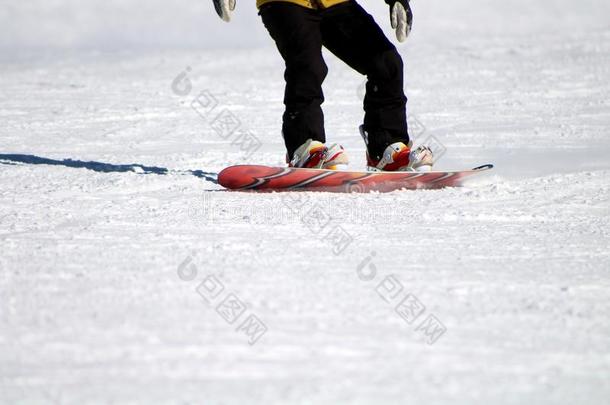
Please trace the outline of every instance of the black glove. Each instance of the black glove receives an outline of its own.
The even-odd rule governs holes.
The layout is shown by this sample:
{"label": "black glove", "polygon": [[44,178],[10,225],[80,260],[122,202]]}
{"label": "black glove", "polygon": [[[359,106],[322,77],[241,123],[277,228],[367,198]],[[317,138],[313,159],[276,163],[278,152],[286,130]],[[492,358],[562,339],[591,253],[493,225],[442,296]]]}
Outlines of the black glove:
{"label": "black glove", "polygon": [[391,27],[396,30],[396,36],[399,42],[403,42],[408,36],[411,30],[413,15],[409,4],[409,0],[384,0],[390,7]]}
{"label": "black glove", "polygon": [[231,13],[235,8],[236,0],[213,0],[214,7],[217,13],[224,21],[229,22]]}

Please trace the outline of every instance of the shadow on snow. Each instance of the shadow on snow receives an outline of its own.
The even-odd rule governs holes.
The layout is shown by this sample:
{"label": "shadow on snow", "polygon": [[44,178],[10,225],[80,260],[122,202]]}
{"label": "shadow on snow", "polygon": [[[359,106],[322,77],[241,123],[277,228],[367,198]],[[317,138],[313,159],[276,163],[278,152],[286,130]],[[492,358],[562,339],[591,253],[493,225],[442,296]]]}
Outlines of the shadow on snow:
{"label": "shadow on snow", "polygon": [[44,165],[52,165],[69,167],[74,168],[83,168],[97,172],[110,173],[115,173],[132,172],[140,174],[154,174],[158,175],[181,174],[193,175],[193,176],[204,179],[213,183],[217,184],[217,174],[200,170],[171,170],[163,167],[149,166],[138,164],[115,164],[93,161],[85,161],[69,159],[57,160],[33,155],[19,154],[0,154],[0,163],[11,165],[21,164]]}

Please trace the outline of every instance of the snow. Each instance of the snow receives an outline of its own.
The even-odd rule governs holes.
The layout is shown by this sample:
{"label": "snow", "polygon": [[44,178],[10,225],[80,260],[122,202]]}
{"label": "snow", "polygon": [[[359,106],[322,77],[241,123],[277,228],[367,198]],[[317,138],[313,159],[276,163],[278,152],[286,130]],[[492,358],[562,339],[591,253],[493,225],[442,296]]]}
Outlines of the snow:
{"label": "snow", "polygon": [[[141,11],[135,2],[90,2],[36,0],[1,7],[0,98],[0,404],[154,403],[235,404],[245,403],[602,404],[610,397],[609,160],[610,32],[607,1],[414,1],[415,25],[411,38],[399,48],[405,60],[412,128],[418,140],[439,142],[446,150],[438,164],[439,169],[463,168],[495,163],[495,170],[455,189],[368,194],[294,193],[229,193],[213,182],[213,175],[227,165],[249,162],[283,164],[283,144],[279,132],[282,107],[282,65],[251,5],[238,1],[238,13],[229,26],[219,21],[205,2],[179,1],[170,14],[160,2],[149,2]],[[362,168],[364,148],[356,130],[361,120],[361,78],[328,54],[330,73],[325,85],[328,138],[346,145],[356,168]],[[215,116],[226,109],[238,119],[244,131],[217,134]],[[245,131],[261,142],[256,151],[236,151],[237,136]],[[204,94],[218,101],[214,111],[191,107]],[[387,11],[381,1],[369,7],[387,31]],[[215,310],[232,293],[239,312]],[[261,320],[259,333],[245,333],[244,321]],[[191,86],[184,81],[171,85],[183,71]],[[350,244],[337,244],[340,231]]]}

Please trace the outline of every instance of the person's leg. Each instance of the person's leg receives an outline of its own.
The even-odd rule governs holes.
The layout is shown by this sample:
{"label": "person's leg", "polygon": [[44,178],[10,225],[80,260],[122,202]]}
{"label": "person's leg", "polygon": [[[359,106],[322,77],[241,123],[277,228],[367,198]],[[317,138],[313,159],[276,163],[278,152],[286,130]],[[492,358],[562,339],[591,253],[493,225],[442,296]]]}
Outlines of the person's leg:
{"label": "person's leg", "polygon": [[324,100],[322,89],[322,85],[327,73],[327,67],[321,54],[322,40],[320,29],[321,18],[318,11],[305,8],[294,4],[282,2],[272,2],[262,6],[260,12],[263,22],[276,44],[279,51],[285,62],[285,71],[284,75],[286,83],[284,99],[285,109],[282,130],[289,159],[293,157],[294,151],[308,139],[325,142],[324,119],[321,105]]}
{"label": "person's leg", "polygon": [[323,45],[351,67],[367,77],[366,92],[364,103],[365,116],[364,121],[364,128],[369,135],[368,146],[369,154],[378,159],[389,144],[396,142],[409,143],[408,127],[406,117],[406,98],[403,88],[403,64],[399,53],[374,20],[355,0],[326,9],[322,14],[321,28]]}

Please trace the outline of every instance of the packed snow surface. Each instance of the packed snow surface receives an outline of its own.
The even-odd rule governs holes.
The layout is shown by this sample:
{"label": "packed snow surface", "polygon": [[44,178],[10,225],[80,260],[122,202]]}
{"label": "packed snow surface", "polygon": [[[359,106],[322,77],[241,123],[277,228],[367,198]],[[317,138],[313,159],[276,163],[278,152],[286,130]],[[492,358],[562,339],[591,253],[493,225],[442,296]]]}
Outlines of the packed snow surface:
{"label": "packed snow surface", "polygon": [[[363,194],[226,192],[214,182],[215,174],[227,165],[249,163],[283,165],[281,129],[283,64],[247,2],[230,25],[217,21],[210,4],[181,0],[173,18],[158,0],[139,10],[134,2],[109,2],[97,12],[85,12],[84,2],[35,0],[31,5],[3,5],[0,14],[3,28],[0,85],[0,404],[166,403],[185,404],[607,404],[610,397],[610,30],[608,1],[416,1],[414,34],[399,49],[405,61],[411,130],[417,142],[433,142],[439,153],[438,169],[462,169],[493,162],[497,168],[460,188]],[[364,168],[364,146],[356,131],[362,117],[362,78],[328,53],[330,73],[325,84],[327,139],[342,143],[351,155],[353,168]],[[380,1],[370,9],[390,36],[386,6]]]}

